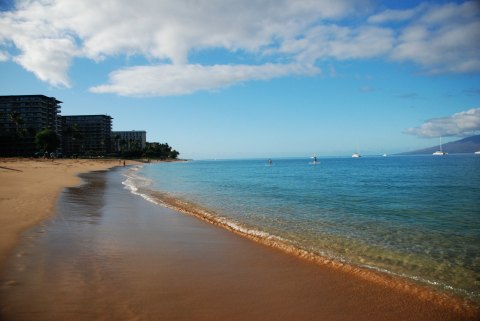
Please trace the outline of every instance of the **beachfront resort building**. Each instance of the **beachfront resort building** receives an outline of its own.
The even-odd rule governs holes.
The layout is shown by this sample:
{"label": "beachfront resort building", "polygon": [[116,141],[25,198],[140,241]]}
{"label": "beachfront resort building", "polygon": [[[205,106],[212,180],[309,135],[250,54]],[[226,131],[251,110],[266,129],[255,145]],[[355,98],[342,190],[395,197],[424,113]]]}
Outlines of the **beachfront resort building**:
{"label": "beachfront resort building", "polygon": [[139,131],[134,130],[130,131],[112,131],[112,138],[113,150],[116,152],[127,150],[143,150],[146,145],[146,131]]}
{"label": "beachfront resort building", "polygon": [[60,105],[62,102],[53,97],[49,97],[42,95],[10,95],[8,96],[0,96],[0,156],[33,156],[37,149],[35,143],[35,135],[39,132],[47,128],[54,130],[59,137],[61,133]]}
{"label": "beachfront resort building", "polygon": [[61,116],[62,124],[62,152],[67,156],[72,156],[76,155],[83,156],[102,156],[111,153],[112,117],[107,115],[77,115],[73,116]]}

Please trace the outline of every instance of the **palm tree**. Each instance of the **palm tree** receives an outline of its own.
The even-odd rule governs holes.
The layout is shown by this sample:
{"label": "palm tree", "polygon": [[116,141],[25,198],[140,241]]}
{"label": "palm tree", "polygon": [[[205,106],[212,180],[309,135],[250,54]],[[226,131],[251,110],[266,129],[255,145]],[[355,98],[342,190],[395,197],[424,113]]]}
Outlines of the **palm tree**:
{"label": "palm tree", "polygon": [[20,137],[24,135],[24,131],[21,130],[21,126],[23,125],[24,121],[22,116],[18,111],[14,111],[9,114],[9,118],[11,122],[15,124],[15,147],[17,155],[20,153],[20,146],[19,148]]}
{"label": "palm tree", "polygon": [[120,150],[119,142],[120,138],[121,138],[119,134],[115,134],[114,136],[115,146],[115,152],[117,152],[117,154]]}
{"label": "palm tree", "polygon": [[16,134],[19,135],[20,133],[20,126],[24,124],[23,118],[19,112],[15,111],[14,111],[9,114],[10,121],[14,123],[16,128]]}
{"label": "palm tree", "polygon": [[84,136],[79,127],[76,123],[71,127],[72,133],[71,135],[74,148],[74,152],[82,154],[85,152],[84,149],[84,141],[83,143]]}

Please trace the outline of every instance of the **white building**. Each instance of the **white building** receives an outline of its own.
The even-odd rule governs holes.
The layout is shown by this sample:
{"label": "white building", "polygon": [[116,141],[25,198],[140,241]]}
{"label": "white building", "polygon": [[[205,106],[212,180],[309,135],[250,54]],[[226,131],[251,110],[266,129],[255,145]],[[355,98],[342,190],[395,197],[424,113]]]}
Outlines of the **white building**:
{"label": "white building", "polygon": [[138,148],[144,149],[146,145],[146,131],[137,131],[134,130],[130,131],[112,131],[112,141],[114,146],[114,150],[117,151],[133,149]]}

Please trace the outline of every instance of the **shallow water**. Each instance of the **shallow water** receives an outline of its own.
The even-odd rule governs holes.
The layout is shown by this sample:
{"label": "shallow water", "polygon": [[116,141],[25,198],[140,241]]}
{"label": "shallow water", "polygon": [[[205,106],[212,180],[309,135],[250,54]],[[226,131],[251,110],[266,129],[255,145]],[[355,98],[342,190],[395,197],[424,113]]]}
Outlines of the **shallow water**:
{"label": "shallow water", "polygon": [[191,217],[148,202],[125,189],[125,185],[132,189],[132,170],[129,178],[122,176],[124,170],[117,170],[81,175],[85,182],[82,186],[67,189],[61,194],[55,216],[25,233],[23,241],[0,272],[0,320],[204,320],[349,320],[356,321],[389,320],[398,321],[418,319],[437,321],[477,320],[478,310],[469,308],[462,303],[435,296],[422,297],[418,291],[399,291],[358,278],[355,274],[314,264],[251,242],[234,234]]}
{"label": "shallow water", "polygon": [[317,165],[310,164],[308,159],[276,159],[271,167],[266,160],[197,161],[182,163],[163,163],[147,165],[138,171],[132,171],[129,178],[125,183],[147,198],[155,199],[157,190],[180,200],[226,222],[230,226],[248,233],[270,235],[283,242],[312,253],[359,266],[409,278],[418,282],[480,302],[480,166],[480,158],[473,155],[449,155],[445,157],[428,156],[345,158],[325,158]]}

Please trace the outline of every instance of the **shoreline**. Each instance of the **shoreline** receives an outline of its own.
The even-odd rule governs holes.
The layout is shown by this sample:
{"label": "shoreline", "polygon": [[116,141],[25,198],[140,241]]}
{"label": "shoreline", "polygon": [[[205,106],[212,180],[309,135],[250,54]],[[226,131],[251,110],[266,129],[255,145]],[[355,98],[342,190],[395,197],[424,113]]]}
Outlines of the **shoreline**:
{"label": "shoreline", "polygon": [[[4,264],[12,251],[21,239],[21,234],[30,228],[51,217],[55,214],[55,206],[61,191],[65,188],[78,185],[81,181],[79,174],[93,171],[106,170],[123,165],[123,160],[111,159],[44,159],[0,158],[0,201],[0,267]],[[127,164],[138,164],[134,161],[127,161]]]}
{"label": "shoreline", "polygon": [[300,260],[310,262],[338,273],[345,273],[353,277],[398,291],[408,294],[412,294],[420,300],[427,302],[444,305],[449,307],[461,314],[469,316],[480,315],[480,306],[475,302],[467,298],[451,293],[442,292],[435,288],[431,288],[424,284],[416,283],[405,276],[397,275],[351,264],[316,254],[287,243],[277,237],[264,232],[250,229],[246,227],[240,227],[210,213],[209,211],[187,201],[170,196],[166,193],[158,191],[149,190],[148,195],[144,194],[144,189],[133,193],[143,197],[144,199],[157,205],[166,207],[174,211],[196,218],[240,236],[246,239],[280,252],[284,254],[292,256]]}
{"label": "shoreline", "polygon": [[[254,239],[255,243],[251,242],[252,238],[243,236],[239,238],[237,237],[239,233],[231,229],[227,229],[212,222],[198,217],[192,217],[191,213],[187,213],[191,215],[179,215],[182,217],[188,217],[189,219],[181,219],[184,228],[190,229],[193,226],[197,225],[196,221],[204,223],[205,227],[202,227],[207,235],[218,234],[229,234],[224,236],[220,236],[220,248],[223,248],[225,239],[240,239],[236,241],[244,252],[244,256],[243,260],[248,257],[254,257],[259,254],[250,254],[253,252],[264,252],[276,260],[292,262],[286,270],[292,269],[296,270],[301,269],[306,265],[314,265],[308,268],[315,271],[313,274],[306,274],[315,279],[325,277],[327,278],[321,282],[333,289],[335,284],[351,292],[352,284],[354,284],[353,288],[357,287],[365,289],[365,293],[369,293],[370,298],[368,299],[356,296],[352,297],[342,293],[339,294],[340,290],[334,291],[339,297],[332,296],[328,291],[322,289],[321,294],[328,295],[321,300],[332,301],[332,307],[328,308],[331,314],[335,306],[342,306],[342,303],[345,299],[358,309],[366,311],[369,310],[367,306],[360,307],[358,306],[373,299],[382,302],[391,304],[382,308],[376,308],[385,311],[393,310],[385,313],[395,313],[401,311],[405,313],[411,308],[405,303],[414,304],[413,311],[421,311],[423,316],[422,320],[453,320],[452,315],[460,316],[466,320],[474,320],[478,313],[477,309],[470,309],[461,302],[453,300],[449,297],[443,299],[438,296],[432,297],[417,295],[420,293],[415,293],[415,288],[409,288],[408,284],[404,289],[397,287],[388,286],[384,281],[386,278],[377,274],[378,278],[381,282],[377,282],[369,276],[364,278],[361,274],[354,275],[353,271],[348,271],[349,267],[342,264],[337,265],[330,260],[317,262],[307,255],[296,255],[299,253],[290,253],[290,255],[285,255],[285,250]],[[19,195],[32,197],[33,195],[29,194],[19,193],[18,187],[33,180],[33,186],[28,187],[37,189],[42,186],[42,191],[41,195],[45,195],[46,191],[56,192],[56,196],[47,198],[42,202],[54,202],[49,206],[41,208],[51,209],[49,214],[45,214],[41,217],[36,217],[35,220],[30,220],[28,227],[24,227],[16,236],[16,242],[21,238],[20,233],[37,224],[42,220],[52,217],[56,212],[53,210],[58,199],[60,192],[69,186],[79,186],[80,179],[77,175],[80,173],[84,173],[99,170],[104,170],[118,166],[118,160],[107,161],[99,163],[95,159],[93,164],[79,163],[73,162],[73,164],[66,161],[61,164],[51,163],[54,165],[47,165],[46,162],[52,162],[51,161],[26,161],[25,168],[18,165],[14,166],[5,162],[0,162],[0,180],[10,175],[10,179],[23,173],[32,173],[30,179],[17,181],[17,189],[13,188],[10,192]],[[59,182],[56,182],[54,187],[47,189],[41,178],[45,179],[45,175],[50,176],[55,173],[59,175]],[[268,276],[270,272],[267,270],[273,267],[268,262],[260,267],[255,267],[256,275],[264,275]],[[174,276],[178,277],[176,273],[176,269],[185,270],[190,274],[194,271],[193,275],[197,274],[195,266],[186,267],[177,265],[174,269]],[[193,251],[188,244],[184,245],[185,241],[182,236],[174,235],[181,239],[174,244],[187,247],[187,254]],[[198,282],[202,285],[200,287],[202,291],[211,290],[212,285],[205,284],[199,280],[189,280],[192,282]],[[209,269],[214,267],[217,261],[213,260],[210,262],[204,262],[201,264],[207,264]],[[286,306],[282,309],[288,309],[290,300],[299,299],[291,297],[286,297]],[[236,286],[238,281],[229,278],[222,281],[228,284],[232,282]],[[235,294],[238,299],[247,300],[246,294]],[[450,311],[442,318],[438,319],[439,311]],[[228,270],[242,269],[242,266],[231,266],[227,265]],[[192,259],[193,263],[202,261],[195,252],[194,258]],[[0,209],[4,209],[5,203],[5,195],[0,202]],[[164,213],[164,206],[152,205],[156,208],[160,208],[157,212]],[[178,255],[175,248],[173,248],[174,253],[172,257],[177,261]],[[28,205],[33,205],[33,209],[38,209],[38,203],[34,202]],[[195,239],[191,236],[182,235],[188,240],[195,241]],[[175,304],[181,303],[183,299],[179,297],[173,300],[176,300]],[[37,166],[29,170],[27,165],[32,165],[30,162]],[[172,212],[175,216],[179,211],[185,213],[185,212],[178,209]],[[396,300],[403,300],[400,309]],[[309,279],[304,277],[302,280],[307,284]],[[306,288],[310,294],[313,289],[308,288],[310,285]],[[209,244],[210,247],[218,247],[219,245]],[[1,186],[3,190],[9,184],[5,184]],[[288,290],[291,291],[292,284],[289,283]],[[362,291],[355,290],[354,293],[361,294]],[[315,300],[320,299],[315,297],[308,300]],[[111,171],[108,172],[114,175],[118,174]],[[50,179],[49,184],[56,180]],[[377,317],[371,319],[379,319],[377,312]],[[407,313],[412,316],[412,311]],[[140,202],[146,202],[142,198]],[[0,264],[4,264],[5,258]],[[241,270],[235,273],[243,273]],[[273,288],[273,284],[267,285]],[[397,315],[393,319],[399,319]],[[265,245],[260,247],[259,243]],[[89,160],[78,160],[81,161],[91,161]],[[53,172],[47,169],[52,169],[53,166]],[[130,190],[125,192],[130,194]],[[251,268],[250,264],[246,267]],[[224,307],[223,310],[229,309]],[[5,174],[7,170],[9,174]],[[424,293],[432,293],[428,291]],[[215,231],[220,230],[225,232]],[[258,265],[255,262],[254,266]],[[243,250],[245,246],[247,249]],[[12,183],[12,186],[16,185]]]}

